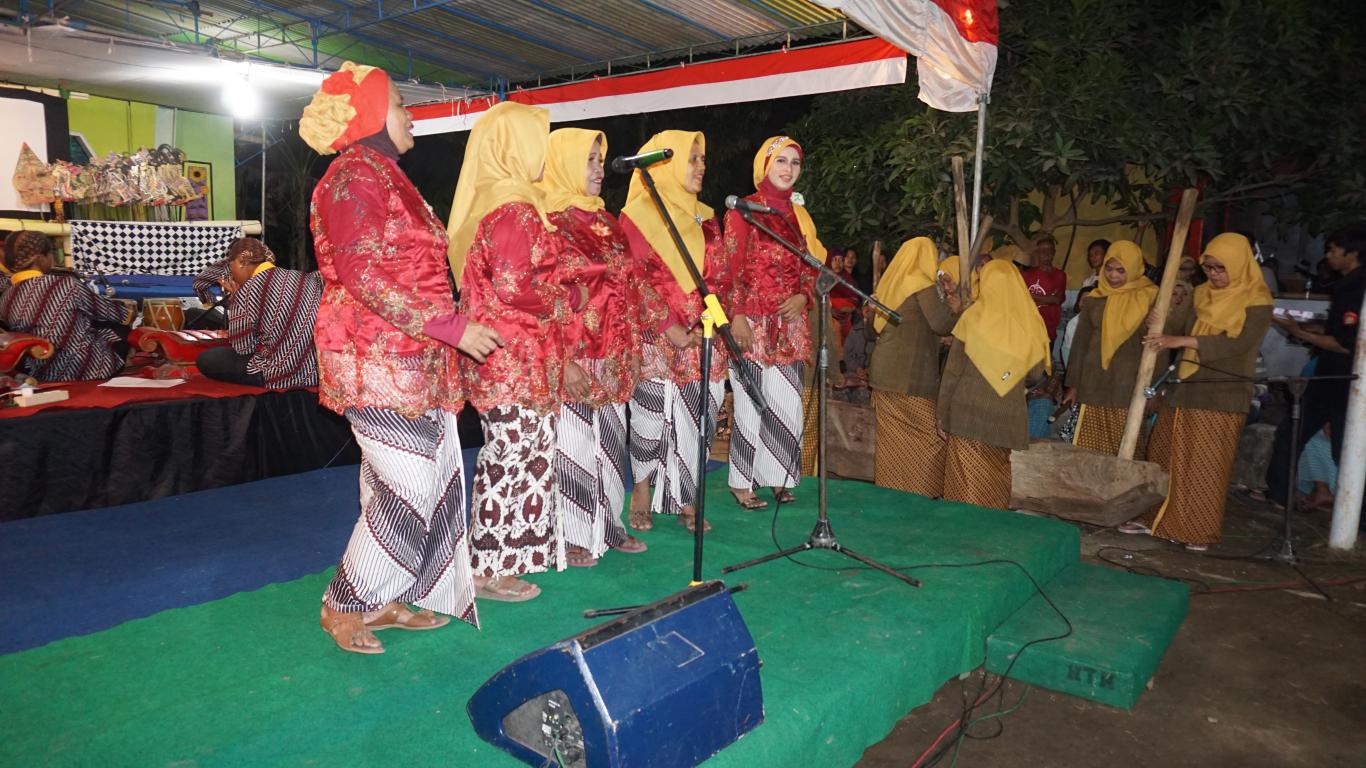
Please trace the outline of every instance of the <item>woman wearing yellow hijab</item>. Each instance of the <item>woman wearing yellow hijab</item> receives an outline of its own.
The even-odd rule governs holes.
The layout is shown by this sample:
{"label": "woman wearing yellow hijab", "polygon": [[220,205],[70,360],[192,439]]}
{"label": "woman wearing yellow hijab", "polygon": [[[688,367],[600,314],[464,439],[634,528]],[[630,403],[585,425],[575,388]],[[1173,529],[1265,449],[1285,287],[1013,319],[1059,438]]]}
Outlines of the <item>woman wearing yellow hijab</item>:
{"label": "woman wearing yellow hijab", "polygon": [[1182,350],[1177,374],[1180,381],[1161,409],[1149,443],[1148,458],[1169,471],[1169,494],[1160,508],[1119,528],[1125,533],[1147,533],[1186,544],[1188,549],[1200,551],[1219,541],[1229,478],[1252,395],[1257,355],[1272,318],[1273,301],[1246,237],[1235,233],[1224,233],[1211,240],[1198,261],[1208,280],[1194,291],[1194,315],[1187,320],[1187,335],[1149,335],[1144,342],[1153,348]]}
{"label": "woman wearing yellow hijab", "polygon": [[[744,288],[733,295],[731,307],[736,340],[744,356],[733,365],[747,367],[753,381],[759,382],[770,410],[760,413],[734,372],[732,376],[734,419],[730,451],[729,489],[739,505],[750,510],[766,508],[767,502],[755,496],[755,488],[770,487],[778,504],[796,500],[790,489],[799,483],[803,427],[802,394],[803,369],[813,346],[806,308],[811,304],[816,272],[762,231],[751,227],[738,211],[729,211],[725,218],[725,243],[728,262],[734,267],[736,284]],[[774,214],[755,213],[754,219],[824,262],[826,254],[811,218],[794,189],[802,173],[803,154],[800,145],[788,136],[776,136],[763,141],[752,162],[752,176],[756,192],[745,199],[774,208]]]}
{"label": "woman wearing yellow hijab", "polygon": [[1025,396],[1027,379],[1035,379],[1050,368],[1048,333],[1017,267],[1009,261],[997,260],[984,263],[973,282],[974,302],[960,316],[953,330],[953,341],[940,383],[937,412],[940,429],[947,434],[943,499],[995,508],[1008,508],[1011,485],[1010,450],[1027,448],[1029,443]]}
{"label": "woman wearing yellow hijab", "polygon": [[[875,412],[877,436],[874,471],[874,484],[933,498],[943,496],[945,442],[938,432],[935,413],[940,381],[939,360],[941,338],[952,333],[961,304],[958,300],[956,271],[952,276],[939,265],[937,247],[928,237],[916,237],[902,244],[875,289],[874,296],[901,315],[901,324],[893,325],[886,316],[877,313],[872,322],[877,335],[869,371],[872,405]],[[943,266],[957,267],[957,257],[951,257]]]}
{"label": "woman wearing yellow hijab", "polygon": [[632,318],[636,293],[630,279],[625,238],[615,217],[605,210],[600,194],[607,150],[606,136],[600,131],[566,127],[550,133],[545,175],[537,185],[543,192],[549,218],[561,243],[558,281],[582,284],[588,291],[588,307],[569,319],[563,330],[567,356],[585,376],[574,380],[566,377],[556,432],[556,494],[564,519],[567,564],[591,568],[609,547],[628,553],[644,552],[645,544],[627,533],[619,518],[625,497],[626,404],[634,388],[639,366],[638,330]]}
{"label": "woman wearing yellow hijab", "polygon": [[[697,432],[697,409],[705,392],[710,424],[714,424],[724,392],[727,358],[724,347],[717,346],[704,388],[700,368],[700,317],[704,306],[685,262],[637,171],[630,183],[627,200],[620,217],[640,293],[638,315],[641,333],[641,378],[632,397],[630,435],[633,474],[636,480],[631,498],[630,525],[637,530],[649,530],[651,513],[678,515],[682,523],[692,531],[695,519],[694,495],[700,467],[696,466],[699,441],[712,438]],[[665,148],[673,150],[672,158],[649,168],[668,213],[678,229],[688,253],[709,287],[724,303],[729,297],[732,280],[721,244],[721,229],[712,209],[697,200],[705,173],[705,139],[700,132],[670,130],[654,135],[639,151],[643,153]]]}
{"label": "woman wearing yellow hijab", "polygon": [[1108,246],[1101,264],[1098,285],[1082,302],[1065,379],[1066,389],[1061,405],[1082,404],[1073,440],[1075,445],[1117,456],[1143,350],[1141,329],[1157,295],[1158,287],[1143,274],[1144,260],[1140,247],[1131,241],[1121,240]]}
{"label": "woman wearing yellow hijab", "polygon": [[461,360],[467,398],[479,410],[486,441],[477,458],[472,504],[472,546],[474,577],[480,597],[516,602],[537,596],[539,588],[519,578],[523,575],[565,566],[562,524],[555,501],[556,422],[562,399],[561,382],[584,374],[565,354],[562,334],[566,319],[586,305],[586,290],[580,285],[562,285],[556,273],[560,243],[547,219],[543,192],[533,184],[543,175],[548,150],[549,120],[545,110],[505,101],[488,110],[472,128],[455,194],[449,229],[453,233],[447,256],[461,284],[461,310],[468,318],[496,329],[504,342],[481,362]]}

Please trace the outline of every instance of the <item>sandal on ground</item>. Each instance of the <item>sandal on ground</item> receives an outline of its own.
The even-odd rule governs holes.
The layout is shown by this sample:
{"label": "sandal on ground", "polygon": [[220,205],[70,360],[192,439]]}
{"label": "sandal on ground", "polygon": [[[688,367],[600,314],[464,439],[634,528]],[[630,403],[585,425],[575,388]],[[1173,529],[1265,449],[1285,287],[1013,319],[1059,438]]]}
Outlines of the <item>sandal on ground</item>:
{"label": "sandal on ground", "polygon": [[429,610],[425,609],[415,612],[401,602],[393,602],[384,607],[377,617],[364,623],[372,631],[376,631],[393,628],[415,631],[431,630],[445,626],[450,622],[450,617],[440,616]]}
{"label": "sandal on ground", "polygon": [[[682,513],[679,516],[681,524],[691,533],[696,533],[696,514]],[[703,530],[704,534],[710,532],[712,528],[710,521],[704,521],[704,526]]]}
{"label": "sandal on ground", "polygon": [[615,548],[617,551],[628,554],[636,554],[645,552],[648,548],[644,541],[634,536],[627,535],[624,542]]}
{"label": "sandal on ground", "polygon": [[[752,511],[764,509],[768,506],[768,502],[756,496],[753,492],[740,489],[731,488],[729,490],[737,505],[744,509]],[[748,492],[748,496],[741,495]]]}
{"label": "sandal on ground", "polygon": [[1192,552],[1204,552],[1208,550],[1210,545],[1206,544],[1185,544],[1185,550]]}
{"label": "sandal on ground", "polygon": [[772,488],[773,495],[776,502],[781,505],[796,502],[796,497],[789,488]]}
{"label": "sandal on ground", "polygon": [[1130,521],[1122,524],[1115,529],[1121,533],[1132,535],[1152,535],[1152,529],[1136,521]]}
{"label": "sandal on ground", "polygon": [[652,521],[652,515],[649,503],[647,498],[644,508],[637,508],[634,495],[632,495],[632,501],[628,513],[628,523],[632,529],[643,532],[651,530],[653,526]]}
{"label": "sandal on ground", "polygon": [[540,587],[515,576],[502,576],[491,579],[482,585],[476,585],[476,597],[490,600],[506,602],[524,602],[532,599],[539,595],[541,591]]}
{"label": "sandal on ground", "polygon": [[597,563],[597,558],[593,557],[590,551],[584,548],[570,545],[566,549],[566,564],[571,567],[594,567]]}
{"label": "sandal on ground", "polygon": [[[370,655],[384,653],[384,649],[364,622],[363,613],[332,611],[324,606],[320,622],[321,627],[331,636],[338,648],[347,652]],[[363,642],[368,640],[375,642],[374,646],[357,644],[357,640]]]}

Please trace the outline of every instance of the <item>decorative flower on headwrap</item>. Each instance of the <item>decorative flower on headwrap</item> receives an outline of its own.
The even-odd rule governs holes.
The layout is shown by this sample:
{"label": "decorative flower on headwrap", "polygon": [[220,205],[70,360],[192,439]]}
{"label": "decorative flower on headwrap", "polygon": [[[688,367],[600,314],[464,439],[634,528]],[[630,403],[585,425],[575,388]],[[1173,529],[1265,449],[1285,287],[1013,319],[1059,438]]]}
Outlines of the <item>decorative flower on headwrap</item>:
{"label": "decorative flower on headwrap", "polygon": [[308,106],[304,110],[299,126],[299,134],[311,148],[323,155],[329,155],[384,129],[389,107],[389,76],[382,70],[348,61],[337,71],[326,78]]}

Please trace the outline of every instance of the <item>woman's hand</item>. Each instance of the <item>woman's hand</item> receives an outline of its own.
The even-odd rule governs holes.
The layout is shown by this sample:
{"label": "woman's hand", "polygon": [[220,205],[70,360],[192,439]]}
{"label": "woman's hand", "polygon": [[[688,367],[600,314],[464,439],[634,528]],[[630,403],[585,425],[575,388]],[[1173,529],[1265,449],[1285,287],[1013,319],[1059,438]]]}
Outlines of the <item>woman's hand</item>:
{"label": "woman's hand", "polygon": [[1198,342],[1195,337],[1187,336],[1176,336],[1161,334],[1149,334],[1144,337],[1144,345],[1151,349],[1158,350],[1184,348],[1198,349]]}
{"label": "woman's hand", "polygon": [[700,343],[699,337],[680,325],[676,324],[668,327],[664,333],[669,342],[679,349],[687,349],[698,346]]}
{"label": "woman's hand", "polygon": [[564,376],[564,387],[565,393],[576,401],[581,402],[586,401],[591,395],[591,381],[586,371],[574,361],[569,361],[565,363]]}
{"label": "woman's hand", "polygon": [[1077,391],[1075,387],[1066,387],[1062,395],[1058,400],[1059,406],[1069,406],[1074,405],[1077,401]]}
{"label": "woman's hand", "polygon": [[945,304],[952,314],[959,315],[963,309],[963,301],[960,293],[955,286],[955,289],[945,292],[944,299]]}
{"label": "woman's hand", "polygon": [[748,353],[752,351],[753,347],[753,332],[746,315],[736,315],[731,320],[731,333],[737,345],[742,353]]}
{"label": "woman's hand", "polygon": [[798,294],[790,297],[781,304],[778,309],[778,313],[781,318],[787,322],[795,322],[804,315],[807,304],[807,297],[803,294]]}
{"label": "woman's hand", "polygon": [[500,334],[492,328],[476,322],[467,322],[463,335],[458,343],[457,348],[480,363],[485,362],[487,355],[492,353],[495,349],[504,346],[504,341]]}

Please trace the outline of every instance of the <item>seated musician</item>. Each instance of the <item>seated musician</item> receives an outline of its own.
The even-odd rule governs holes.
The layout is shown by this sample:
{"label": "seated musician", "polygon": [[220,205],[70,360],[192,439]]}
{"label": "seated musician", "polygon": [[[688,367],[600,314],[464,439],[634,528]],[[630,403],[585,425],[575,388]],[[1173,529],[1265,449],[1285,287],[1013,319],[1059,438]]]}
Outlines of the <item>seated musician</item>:
{"label": "seated musician", "polygon": [[228,324],[231,346],[211,349],[200,354],[196,362],[199,371],[207,377],[234,383],[277,389],[318,386],[317,358],[313,337],[314,324],[324,282],[318,272],[305,273],[275,266],[272,252],[258,240],[241,237],[230,246],[227,264],[229,274],[223,286],[230,294],[228,305]]}
{"label": "seated musician", "polygon": [[31,231],[21,231],[6,239],[3,260],[10,273],[11,286],[0,298],[0,325],[7,330],[39,336],[52,342],[56,347],[54,354],[45,360],[29,360],[26,364],[28,373],[39,381],[70,381],[107,379],[119,372],[127,360],[130,312],[124,305],[96,294],[74,274],[55,267],[52,242],[46,235]]}
{"label": "seated musician", "polygon": [[195,276],[192,282],[192,290],[196,296],[208,309],[191,309],[186,312],[186,328],[202,329],[227,329],[226,316],[222,308],[223,303],[215,293],[215,289],[221,289],[230,276],[228,268],[229,258],[225,257],[207,266]]}

